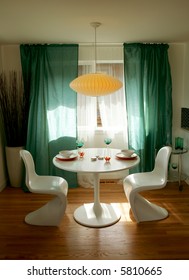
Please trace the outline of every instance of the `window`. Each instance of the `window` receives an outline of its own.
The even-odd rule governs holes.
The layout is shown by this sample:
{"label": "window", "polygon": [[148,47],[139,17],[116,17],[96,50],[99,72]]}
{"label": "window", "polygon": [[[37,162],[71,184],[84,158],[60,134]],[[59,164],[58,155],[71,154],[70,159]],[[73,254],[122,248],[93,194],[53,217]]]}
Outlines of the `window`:
{"label": "window", "polygon": [[[101,63],[97,63],[96,67],[96,71],[102,73],[110,75],[115,77],[119,79],[123,84],[123,63],[114,61],[115,62]],[[97,97],[95,103],[96,101],[96,128],[99,128],[103,126],[102,117],[102,110],[100,105],[101,99],[101,97]],[[92,72],[93,67],[92,66],[92,61],[91,64],[87,65],[79,65],[79,76],[85,74]],[[123,88],[120,90],[122,95],[123,93],[124,95],[124,88]]]}
{"label": "window", "polygon": [[[96,67],[96,72],[102,72],[117,78],[123,82],[123,87],[115,93],[105,96],[95,97],[85,96],[81,94],[78,94],[78,113],[77,117],[78,125],[78,136],[84,139],[86,146],[101,146],[105,136],[111,136],[116,147],[126,147],[127,139],[127,120],[126,113],[125,96],[123,76],[122,46],[118,48],[117,45],[115,48],[104,46],[100,50],[100,59],[97,60]],[[85,47],[86,52],[80,50],[82,59],[80,59],[79,66],[79,75],[81,75],[94,72],[94,62],[92,56],[86,46]],[[99,55],[97,52],[97,56],[99,59]]]}

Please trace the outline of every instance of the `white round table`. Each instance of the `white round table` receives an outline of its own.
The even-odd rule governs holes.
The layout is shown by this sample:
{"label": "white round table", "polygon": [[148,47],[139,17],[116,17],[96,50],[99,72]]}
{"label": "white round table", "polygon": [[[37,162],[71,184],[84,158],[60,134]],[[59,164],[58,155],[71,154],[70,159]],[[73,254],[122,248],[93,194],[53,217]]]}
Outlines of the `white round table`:
{"label": "white round table", "polygon": [[[74,215],[74,219],[79,223],[85,226],[92,227],[105,227],[111,225],[115,223],[121,218],[119,210],[111,204],[100,203],[100,173],[115,172],[131,168],[139,164],[140,160],[138,156],[133,159],[117,159],[116,154],[122,151],[118,149],[109,149],[111,156],[110,162],[106,163],[104,159],[100,159],[92,160],[92,158],[97,157],[103,157],[105,152],[106,148],[89,148],[84,150],[85,153],[84,158],[80,159],[79,157],[73,160],[66,161],[58,160],[55,155],[53,159],[53,163],[57,168],[73,172],[85,172],[92,173],[94,178],[94,203],[87,203],[81,206],[75,210]],[[74,152],[77,153],[76,149]]]}

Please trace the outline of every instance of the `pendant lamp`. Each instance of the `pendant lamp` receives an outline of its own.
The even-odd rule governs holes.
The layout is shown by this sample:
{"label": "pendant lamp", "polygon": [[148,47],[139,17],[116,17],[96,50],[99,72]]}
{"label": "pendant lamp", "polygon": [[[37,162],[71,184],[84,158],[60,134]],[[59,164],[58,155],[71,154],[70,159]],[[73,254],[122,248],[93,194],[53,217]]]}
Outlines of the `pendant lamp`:
{"label": "pendant lamp", "polygon": [[102,73],[96,73],[96,28],[100,26],[102,24],[98,22],[92,22],[91,25],[95,30],[95,73],[93,73],[82,75],[72,81],[70,84],[71,89],[72,89],[78,93],[89,96],[102,96],[110,94],[118,90],[122,87],[122,82],[115,78],[106,74]]}

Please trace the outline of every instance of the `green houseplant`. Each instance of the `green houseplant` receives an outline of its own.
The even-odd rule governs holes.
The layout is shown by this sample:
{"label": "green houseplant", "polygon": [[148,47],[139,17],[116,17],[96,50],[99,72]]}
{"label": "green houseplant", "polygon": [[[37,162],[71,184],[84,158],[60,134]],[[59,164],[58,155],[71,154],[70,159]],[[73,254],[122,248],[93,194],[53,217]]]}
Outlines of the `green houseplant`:
{"label": "green houseplant", "polygon": [[17,73],[16,71],[12,71],[7,74],[3,73],[5,72],[0,73],[0,110],[3,127],[4,128],[6,151],[6,158],[7,166],[9,177],[10,184],[15,187],[20,186],[21,182],[22,172],[22,163],[19,154],[19,150],[25,146],[26,142],[27,131],[28,113],[28,99],[24,92],[24,88],[21,73]]}

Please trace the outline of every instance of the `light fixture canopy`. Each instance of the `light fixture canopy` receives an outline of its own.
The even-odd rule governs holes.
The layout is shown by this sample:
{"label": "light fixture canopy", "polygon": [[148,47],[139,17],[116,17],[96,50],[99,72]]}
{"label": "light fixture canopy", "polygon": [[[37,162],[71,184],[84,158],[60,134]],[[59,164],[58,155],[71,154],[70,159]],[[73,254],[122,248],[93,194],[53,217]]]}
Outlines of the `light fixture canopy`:
{"label": "light fixture canopy", "polygon": [[70,86],[75,92],[83,94],[89,96],[101,96],[110,94],[118,90],[122,87],[122,82],[115,78],[106,74],[102,73],[96,73],[96,28],[100,26],[102,24],[98,22],[93,22],[92,21],[91,26],[95,28],[95,73],[88,74],[82,75],[73,80],[70,84]]}

